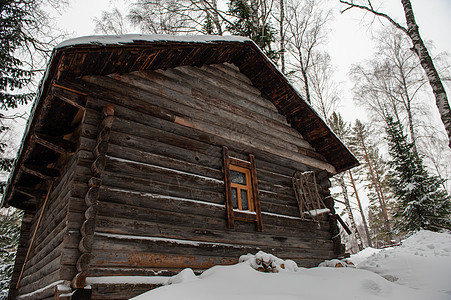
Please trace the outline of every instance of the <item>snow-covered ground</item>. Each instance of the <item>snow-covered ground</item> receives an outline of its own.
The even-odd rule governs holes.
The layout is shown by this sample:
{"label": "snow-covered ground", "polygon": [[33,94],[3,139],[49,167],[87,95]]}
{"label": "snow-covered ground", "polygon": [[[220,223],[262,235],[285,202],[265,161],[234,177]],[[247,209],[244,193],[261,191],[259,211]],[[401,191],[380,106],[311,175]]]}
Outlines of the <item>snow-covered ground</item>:
{"label": "snow-covered ground", "polygon": [[[426,231],[421,231],[404,241],[401,246],[380,250],[368,248],[349,259],[356,264],[357,268],[349,267],[337,268],[333,267],[299,268],[291,261],[284,261],[268,254],[260,252],[255,255],[247,255],[240,258],[241,263],[230,266],[215,266],[197,277],[189,268],[169,280],[166,286],[155,289],[133,299],[162,299],[231,300],[267,299],[288,300],[348,300],[352,299],[373,300],[379,299],[414,300],[451,300],[451,234]],[[265,273],[255,270],[263,267],[268,270],[273,270],[273,273]]]}

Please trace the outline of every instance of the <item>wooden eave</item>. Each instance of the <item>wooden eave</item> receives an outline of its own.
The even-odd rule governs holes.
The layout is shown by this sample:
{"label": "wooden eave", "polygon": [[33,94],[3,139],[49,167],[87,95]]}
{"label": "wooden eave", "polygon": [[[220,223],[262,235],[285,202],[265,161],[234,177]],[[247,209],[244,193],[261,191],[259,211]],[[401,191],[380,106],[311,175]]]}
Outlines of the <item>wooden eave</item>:
{"label": "wooden eave", "polygon": [[[291,126],[299,132],[339,173],[358,165],[357,160],[312,108],[303,99],[286,78],[252,41],[238,41],[216,40],[204,42],[156,41],[139,40],[131,43],[106,45],[100,44],[78,44],[55,49],[53,53],[30,117],[25,135],[2,201],[2,206],[11,205],[20,207],[21,202],[26,203],[27,194],[14,192],[13,186],[21,183],[20,177],[24,176],[24,164],[33,162],[33,156],[46,157],[50,162],[56,159],[60,148],[49,149],[42,146],[43,142],[33,137],[36,132],[42,132],[44,127],[57,126],[61,130],[65,125],[70,132],[71,121],[77,109],[83,108],[83,95],[74,103],[68,103],[63,94],[52,90],[55,81],[62,82],[66,79],[76,78],[86,75],[106,75],[114,73],[122,74],[135,71],[165,69],[186,65],[199,67],[206,64],[233,63],[251,80],[254,86],[261,90],[262,96],[270,100],[287,119]],[[65,103],[73,108],[70,112],[60,103]],[[14,193],[21,196],[11,202]],[[54,134],[61,134],[64,132],[54,132]],[[24,205],[23,209],[30,209]],[[63,120],[58,123],[59,117]]]}

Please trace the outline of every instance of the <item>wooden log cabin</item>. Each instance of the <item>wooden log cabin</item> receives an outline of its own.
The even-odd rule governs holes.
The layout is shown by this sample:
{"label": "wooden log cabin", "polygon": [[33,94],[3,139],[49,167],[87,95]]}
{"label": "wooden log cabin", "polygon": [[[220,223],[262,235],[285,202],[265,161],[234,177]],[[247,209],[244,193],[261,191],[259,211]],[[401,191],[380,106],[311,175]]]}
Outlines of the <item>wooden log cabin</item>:
{"label": "wooden log cabin", "polygon": [[[340,256],[345,252],[339,236],[333,200],[329,191],[331,176],[357,165],[357,160],[277,69],[251,40],[238,37],[182,37],[130,35],[126,36],[81,38],[60,44],[54,50],[32,111],[18,156],[2,201],[2,206],[12,206],[24,210],[20,242],[9,297],[13,299],[121,299],[133,296],[156,286],[154,282],[140,283],[127,278],[147,278],[172,275],[187,267],[198,273],[213,266],[237,263],[240,255],[262,250],[286,259],[293,259],[299,266],[312,267],[324,260]],[[295,171],[314,174],[314,187],[330,213],[313,218],[304,217],[292,187],[292,176]]]}

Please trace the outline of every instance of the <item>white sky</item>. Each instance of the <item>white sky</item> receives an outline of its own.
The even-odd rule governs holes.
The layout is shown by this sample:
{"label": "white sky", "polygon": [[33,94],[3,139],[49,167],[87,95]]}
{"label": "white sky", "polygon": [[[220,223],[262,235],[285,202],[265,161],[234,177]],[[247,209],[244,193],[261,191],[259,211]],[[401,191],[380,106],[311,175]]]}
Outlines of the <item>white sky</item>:
{"label": "white sky", "polygon": [[[335,76],[341,87],[341,103],[340,111],[348,121],[353,121],[356,117],[364,118],[364,111],[356,107],[352,100],[351,86],[347,73],[352,64],[358,63],[370,58],[373,51],[373,46],[371,42],[371,36],[376,31],[372,28],[388,23],[377,20],[373,22],[373,27],[369,26],[372,16],[356,9],[350,10],[343,14],[338,11],[343,7],[338,0],[328,0],[332,6],[336,8],[329,41],[327,48],[337,69]],[[436,48],[431,50],[433,54],[445,51],[451,53],[451,40],[448,32],[451,28],[451,0],[411,0],[415,14],[423,39],[433,41]],[[57,27],[69,33],[73,37],[95,34],[93,21],[95,17],[100,17],[102,10],[110,10],[114,7],[122,7],[125,13],[128,1],[110,0],[71,0],[68,8],[57,19]],[[373,1],[381,3],[380,10],[392,16],[402,24],[404,21],[402,5],[400,0],[386,0],[384,1]]]}

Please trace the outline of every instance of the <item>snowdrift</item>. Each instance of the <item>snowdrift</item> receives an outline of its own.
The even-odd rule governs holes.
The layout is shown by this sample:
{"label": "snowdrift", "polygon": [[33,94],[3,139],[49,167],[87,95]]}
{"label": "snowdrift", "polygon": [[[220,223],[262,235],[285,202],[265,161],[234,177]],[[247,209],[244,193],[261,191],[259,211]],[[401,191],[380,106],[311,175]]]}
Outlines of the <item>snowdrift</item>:
{"label": "snowdrift", "polygon": [[357,299],[372,300],[380,299],[413,300],[451,300],[451,234],[422,231],[403,242],[402,246],[383,250],[367,249],[355,256],[357,268],[335,268],[335,261],[325,262],[322,267],[308,269],[297,267],[293,261],[281,259],[261,251],[255,255],[248,254],[241,257],[239,264],[228,266],[215,266],[197,277],[190,269],[186,269],[179,274],[169,279],[166,286],[152,290],[132,299],[162,299],[231,300],[267,299],[290,300],[328,300],[332,299],[341,300]]}

